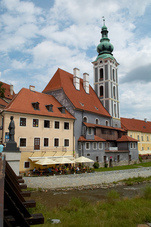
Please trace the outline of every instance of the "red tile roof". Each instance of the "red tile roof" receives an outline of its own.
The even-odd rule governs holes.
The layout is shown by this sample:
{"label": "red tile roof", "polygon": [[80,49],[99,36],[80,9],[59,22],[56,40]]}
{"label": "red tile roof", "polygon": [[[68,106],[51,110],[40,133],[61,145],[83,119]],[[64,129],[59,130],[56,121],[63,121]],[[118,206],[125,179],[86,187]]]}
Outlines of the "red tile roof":
{"label": "red tile roof", "polygon": [[117,139],[117,142],[137,142],[139,141],[126,135],[123,135],[121,138]]}
{"label": "red tile roof", "polygon": [[121,124],[122,128],[124,128],[126,130],[131,131],[135,131],[147,133],[151,133],[151,122],[147,121],[149,122],[145,122],[144,120],[133,119],[125,118],[121,118]]}
{"label": "red tile roof", "polygon": [[50,91],[60,89],[62,88],[64,91],[66,95],[72,103],[77,109],[89,111],[98,114],[103,115],[107,117],[111,117],[109,113],[107,111],[103,106],[100,101],[95,92],[92,88],[93,87],[89,86],[89,94],[86,93],[83,87],[83,79],[80,79],[80,90],[78,90],[74,87],[73,82],[73,74],[71,74],[59,68],[48,84],[43,91],[43,93],[46,93]]}
{"label": "red tile roof", "polygon": [[0,99],[0,105],[5,107],[6,106],[9,104],[1,98]]}
{"label": "red tile roof", "polygon": [[122,131],[124,132],[125,130],[121,128],[119,128],[108,126],[101,125],[89,123],[84,122],[84,123],[87,127],[98,128],[103,128],[115,130]]}
{"label": "red tile roof", "polygon": [[[76,119],[66,110],[65,109],[65,114],[61,113],[59,109],[57,108],[62,106],[53,96],[37,92],[30,91],[29,89],[22,88],[18,94],[16,96],[8,105],[4,110],[6,111],[13,112],[21,113],[38,115],[49,116],[65,118]],[[39,110],[35,110],[31,104],[35,102],[39,102]],[[53,106],[53,112],[49,112],[46,107],[46,105],[50,105],[51,103]]]}
{"label": "red tile roof", "polygon": [[95,135],[94,138],[94,140],[90,139],[85,139],[85,137],[84,136],[80,136],[78,141],[81,142],[105,142],[106,140],[99,137]]}
{"label": "red tile roof", "polygon": [[2,82],[3,83],[2,88],[5,88],[5,98],[10,99],[10,100],[13,99],[13,98],[15,95],[14,91],[12,96],[10,93],[10,85],[1,81],[0,82]]}

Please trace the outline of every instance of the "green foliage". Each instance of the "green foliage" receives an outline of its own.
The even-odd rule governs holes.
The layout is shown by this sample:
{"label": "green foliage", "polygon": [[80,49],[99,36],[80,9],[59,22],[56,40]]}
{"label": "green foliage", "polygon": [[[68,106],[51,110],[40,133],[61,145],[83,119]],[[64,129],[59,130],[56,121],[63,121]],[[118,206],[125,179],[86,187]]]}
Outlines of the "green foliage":
{"label": "green foliage", "polygon": [[151,187],[149,186],[147,186],[143,191],[143,198],[148,199],[150,199],[151,201]]}
{"label": "green foliage", "polygon": [[139,156],[139,160],[142,164],[142,158],[143,157]]}
{"label": "green foliage", "polygon": [[93,167],[96,169],[100,168],[99,167],[99,163],[98,162],[94,162]]}
{"label": "green foliage", "polygon": [[111,190],[109,193],[108,191],[107,198],[108,203],[114,204],[116,200],[118,200],[120,196],[118,192],[115,190]]}
{"label": "green foliage", "polygon": [[139,183],[146,181],[150,181],[151,180],[151,176],[147,177],[146,178],[144,177],[136,177],[130,178],[123,180],[120,181],[123,182],[127,185],[130,186],[134,184]]}
{"label": "green foliage", "polygon": [[5,90],[6,90],[3,86],[2,88],[3,83],[1,81],[0,83],[0,97],[3,98],[5,97]]}

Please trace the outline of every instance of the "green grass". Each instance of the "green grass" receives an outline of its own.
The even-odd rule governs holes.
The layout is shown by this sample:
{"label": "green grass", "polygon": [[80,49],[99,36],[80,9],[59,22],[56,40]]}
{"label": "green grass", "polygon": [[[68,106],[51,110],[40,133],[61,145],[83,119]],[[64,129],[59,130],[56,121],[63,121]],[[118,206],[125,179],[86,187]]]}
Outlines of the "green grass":
{"label": "green grass", "polygon": [[91,204],[90,202],[86,202],[78,198],[72,198],[68,205],[63,206],[55,208],[51,210],[38,203],[36,207],[32,212],[40,213],[40,212],[44,214],[45,218],[45,225],[35,225],[41,227],[46,226],[44,227],[51,226],[50,219],[60,219],[61,223],[56,225],[54,223],[53,226],[76,226],[82,227],[85,226],[99,226],[110,227],[115,226],[113,227],[120,226],[124,227],[130,226],[132,227],[138,224],[144,223],[151,222],[151,187],[148,187],[143,191],[142,196],[135,198],[131,199],[123,198],[125,199],[120,198],[119,194],[114,190],[110,191],[107,196],[106,201],[100,201],[96,203]]}
{"label": "green grass", "polygon": [[125,179],[118,182],[122,182],[129,186],[130,186],[136,183],[146,182],[151,181],[151,176],[147,177],[136,177]]}
{"label": "green grass", "polygon": [[95,169],[96,172],[109,171],[121,170],[130,169],[138,168],[145,167],[151,167],[151,162],[147,162],[145,163],[146,162],[142,163],[130,165],[118,166],[116,166],[107,168],[103,167],[98,169]]}

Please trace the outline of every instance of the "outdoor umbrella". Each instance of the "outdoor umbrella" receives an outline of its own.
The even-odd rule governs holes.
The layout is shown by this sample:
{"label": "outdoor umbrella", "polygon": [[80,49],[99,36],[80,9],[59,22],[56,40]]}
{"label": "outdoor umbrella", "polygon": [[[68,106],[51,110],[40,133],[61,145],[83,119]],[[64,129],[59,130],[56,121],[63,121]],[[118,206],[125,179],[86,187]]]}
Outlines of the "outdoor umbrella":
{"label": "outdoor umbrella", "polygon": [[49,165],[56,164],[56,162],[49,158],[43,158],[45,159],[41,159],[37,162],[35,164],[44,166],[45,165]]}
{"label": "outdoor umbrella", "polygon": [[63,157],[59,158],[56,158],[55,160],[56,164],[72,164],[75,162],[70,160],[70,159]]}
{"label": "outdoor umbrella", "polygon": [[94,162],[94,161],[90,159],[83,156],[80,157],[76,159],[75,160],[76,163],[90,163]]}

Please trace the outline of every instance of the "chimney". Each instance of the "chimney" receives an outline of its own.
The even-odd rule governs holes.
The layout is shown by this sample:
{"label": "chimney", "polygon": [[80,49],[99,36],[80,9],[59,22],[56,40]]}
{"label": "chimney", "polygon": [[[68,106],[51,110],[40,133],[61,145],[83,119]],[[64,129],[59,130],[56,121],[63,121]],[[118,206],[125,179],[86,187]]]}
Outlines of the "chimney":
{"label": "chimney", "polygon": [[10,95],[13,95],[13,85],[10,85]]}
{"label": "chimney", "polygon": [[35,86],[30,85],[29,88],[30,91],[35,91]]}
{"label": "chimney", "polygon": [[83,85],[85,92],[89,94],[89,74],[85,73],[83,75]]}
{"label": "chimney", "polygon": [[74,68],[73,71],[73,83],[76,89],[79,90],[80,90],[80,70],[78,68]]}
{"label": "chimney", "polygon": [[144,121],[147,122],[147,118],[144,118]]}

